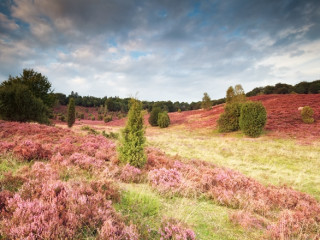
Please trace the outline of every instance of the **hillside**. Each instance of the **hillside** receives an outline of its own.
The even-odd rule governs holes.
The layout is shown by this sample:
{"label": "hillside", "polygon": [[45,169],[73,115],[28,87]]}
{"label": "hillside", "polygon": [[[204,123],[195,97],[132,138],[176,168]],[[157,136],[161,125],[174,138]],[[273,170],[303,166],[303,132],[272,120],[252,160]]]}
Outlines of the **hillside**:
{"label": "hillside", "polygon": [[[311,140],[320,137],[320,94],[295,94],[278,95],[261,95],[248,98],[253,101],[261,101],[266,108],[267,112],[267,123],[265,129],[268,136],[300,138],[307,138]],[[224,110],[224,104],[213,106],[210,111],[198,110],[169,113],[172,127],[182,126],[189,130],[194,130],[206,128],[209,129],[217,129],[217,121],[220,115]],[[308,106],[313,107],[315,123],[311,124],[306,124],[302,122],[298,107]],[[125,123],[125,119],[119,119],[106,124],[108,126],[124,126]],[[145,122],[148,126],[148,122],[147,120],[149,115],[145,115]],[[96,121],[96,124],[100,123]]]}

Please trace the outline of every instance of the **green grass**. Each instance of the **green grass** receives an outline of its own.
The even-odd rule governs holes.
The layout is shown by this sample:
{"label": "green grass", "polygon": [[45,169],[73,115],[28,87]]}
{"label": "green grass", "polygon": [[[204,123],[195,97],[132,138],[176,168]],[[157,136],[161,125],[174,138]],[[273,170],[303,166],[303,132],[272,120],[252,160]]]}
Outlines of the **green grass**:
{"label": "green grass", "polygon": [[263,137],[254,139],[245,137],[236,133],[234,134],[222,136],[216,133],[190,132],[183,130],[178,130],[173,128],[166,131],[159,131],[152,129],[152,134],[148,134],[147,138],[149,146],[157,147],[163,150],[168,154],[173,156],[178,155],[187,159],[198,159],[210,162],[220,166],[227,167],[241,172],[246,175],[254,178],[264,184],[282,185],[284,184],[291,186],[295,189],[308,193],[320,200],[320,189],[316,186],[320,186],[320,163],[319,159],[320,153],[320,141],[310,145],[298,145],[294,140],[274,139]]}
{"label": "green grass", "polygon": [[13,174],[19,169],[24,166],[31,166],[33,163],[33,161],[29,162],[20,161],[15,157],[11,154],[6,154],[4,155],[0,155],[0,179],[2,178],[4,173],[9,172],[13,173]]}
{"label": "green grass", "polygon": [[164,217],[169,218],[174,218],[188,224],[195,232],[199,240],[211,239],[262,239],[262,232],[255,230],[247,231],[233,224],[229,220],[229,214],[234,210],[215,204],[213,201],[193,198],[176,197],[172,198],[161,195],[156,192],[147,184],[121,184],[122,196],[120,202],[114,205],[118,211],[119,211],[131,221],[139,226],[140,232],[150,230],[150,234],[145,233],[142,239],[159,239],[158,229],[159,230],[161,221]]}

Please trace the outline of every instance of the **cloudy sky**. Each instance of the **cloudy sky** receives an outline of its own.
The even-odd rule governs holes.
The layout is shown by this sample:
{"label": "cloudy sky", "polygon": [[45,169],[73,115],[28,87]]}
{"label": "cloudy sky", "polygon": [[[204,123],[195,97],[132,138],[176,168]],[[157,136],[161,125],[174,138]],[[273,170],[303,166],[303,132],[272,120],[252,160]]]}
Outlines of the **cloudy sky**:
{"label": "cloudy sky", "polygon": [[138,99],[146,100],[199,101],[206,91],[212,99],[223,98],[229,85],[241,84],[246,92],[256,87],[280,82],[292,84],[320,79],[320,0],[217,0],[213,1],[173,0],[0,0],[0,81],[6,80],[10,74],[15,76],[21,73],[23,68],[31,68],[47,76],[55,91],[69,94],[73,90],[81,95],[126,97],[138,95]]}

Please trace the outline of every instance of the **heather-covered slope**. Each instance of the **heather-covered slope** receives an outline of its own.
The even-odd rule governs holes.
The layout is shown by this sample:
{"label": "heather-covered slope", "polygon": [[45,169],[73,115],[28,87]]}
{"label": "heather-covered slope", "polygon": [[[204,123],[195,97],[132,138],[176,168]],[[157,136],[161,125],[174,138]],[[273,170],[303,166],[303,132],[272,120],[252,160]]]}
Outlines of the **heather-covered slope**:
{"label": "heather-covered slope", "polygon": [[[122,166],[118,163],[114,142],[101,136],[79,135],[64,129],[33,124],[0,121],[1,187],[1,214],[0,223],[2,236],[10,239],[21,238],[36,239],[38,235],[42,238],[93,238],[107,239],[112,236],[116,239],[168,239],[178,239],[231,239],[260,239],[264,237],[271,239],[287,238],[312,239],[320,237],[320,204],[313,197],[287,187],[266,186],[236,171],[198,160],[190,161],[175,157],[169,157],[157,149],[149,147],[147,151],[148,161],[146,167],[140,170],[128,165]],[[229,228],[224,222],[220,228],[229,230],[228,236],[224,230],[218,230],[212,225],[208,225],[199,224],[200,219],[189,218],[200,213],[213,217],[216,212],[202,212],[201,208],[192,210],[184,220],[189,223],[189,227],[180,219],[167,218],[166,209],[171,209],[172,199],[193,201],[196,205],[209,204],[216,209],[221,206],[220,211],[229,216]],[[146,189],[137,195],[137,189]],[[125,219],[115,208],[126,215]],[[150,208],[150,213],[143,211]],[[136,207],[141,212],[136,212]]]}

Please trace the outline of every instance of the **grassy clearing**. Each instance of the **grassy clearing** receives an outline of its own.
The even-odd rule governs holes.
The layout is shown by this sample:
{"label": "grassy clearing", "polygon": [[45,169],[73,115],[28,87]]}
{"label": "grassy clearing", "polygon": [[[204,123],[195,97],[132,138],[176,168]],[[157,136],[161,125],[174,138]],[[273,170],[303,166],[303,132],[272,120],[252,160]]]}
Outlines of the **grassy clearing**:
{"label": "grassy clearing", "polygon": [[169,198],[159,194],[151,189],[151,187],[147,184],[121,184],[122,194],[120,203],[116,204],[115,207],[119,211],[131,221],[140,227],[140,233],[143,228],[145,232],[144,239],[159,239],[159,237],[156,233],[160,227],[161,219],[164,217],[171,218],[171,217],[186,223],[195,231],[198,239],[261,239],[262,235],[260,231],[253,230],[247,231],[231,223],[228,216],[233,210],[226,207],[220,206],[209,200],[184,198],[177,197]]}
{"label": "grassy clearing", "polygon": [[310,145],[298,145],[294,140],[274,139],[263,137],[255,139],[243,137],[243,135],[237,133],[223,136],[214,132],[192,132],[184,130],[180,128],[170,128],[165,130],[153,128],[148,130],[148,144],[161,149],[170,155],[178,155],[187,159],[198,159],[211,162],[219,166],[223,166],[240,171],[246,175],[254,178],[264,184],[268,184],[281,185],[285,184],[291,186],[296,189],[310,194],[320,200],[320,189],[316,186],[320,186],[320,177],[319,173],[320,167],[320,163],[319,159],[320,153],[320,141]]}
{"label": "grassy clearing", "polygon": [[3,177],[4,173],[9,172],[11,172],[13,175],[19,169],[24,166],[31,166],[33,163],[33,161],[29,162],[24,162],[20,161],[15,157],[11,154],[7,154],[3,155],[0,155],[0,179]]}

